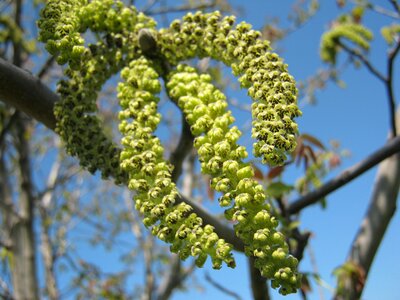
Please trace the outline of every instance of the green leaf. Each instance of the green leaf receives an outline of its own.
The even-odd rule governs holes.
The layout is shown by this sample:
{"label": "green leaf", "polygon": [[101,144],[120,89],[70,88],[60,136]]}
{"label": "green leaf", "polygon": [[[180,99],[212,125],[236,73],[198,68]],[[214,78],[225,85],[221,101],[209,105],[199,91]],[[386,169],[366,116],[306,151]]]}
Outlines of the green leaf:
{"label": "green leaf", "polygon": [[283,195],[291,192],[294,188],[294,186],[288,185],[282,182],[273,182],[267,187],[266,192],[266,193],[272,197],[277,198],[281,197]]}

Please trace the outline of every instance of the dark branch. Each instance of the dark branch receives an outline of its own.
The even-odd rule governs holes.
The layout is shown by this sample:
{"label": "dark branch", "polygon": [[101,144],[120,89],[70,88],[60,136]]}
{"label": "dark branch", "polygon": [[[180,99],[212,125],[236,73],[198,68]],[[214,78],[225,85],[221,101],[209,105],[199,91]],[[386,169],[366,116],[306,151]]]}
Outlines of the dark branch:
{"label": "dark branch", "polygon": [[257,269],[254,265],[254,261],[255,261],[254,257],[250,257],[248,258],[249,268],[249,272],[250,276],[252,293],[253,297],[254,300],[268,300],[270,299],[267,281],[264,277],[261,276],[259,269]]}
{"label": "dark branch", "polygon": [[288,212],[290,214],[295,214],[299,212],[304,208],[311,205],[316,203],[322,198],[332,192],[341,187],[365,172],[379,163],[385,159],[396,153],[400,151],[400,137],[396,137],[391,140],[387,142],[388,143],[372,154],[364,160],[351,167],[323,185],[323,186],[316,190],[307,194],[293,202],[289,205]]}
{"label": "dark branch", "polygon": [[0,99],[11,106],[12,106],[32,117],[46,126],[51,129],[54,130],[56,122],[53,112],[53,107],[55,103],[60,98],[46,86],[36,77],[27,71],[23,70],[0,58]]}
{"label": "dark branch", "polygon": [[383,82],[385,83],[387,80],[383,74],[376,69],[366,57],[357,50],[353,49],[348,46],[344,44],[339,40],[338,39],[337,43],[341,48],[347,52],[352,56],[360,60],[367,68],[367,69],[379,79]]}
{"label": "dark branch", "polygon": [[398,0],[390,0],[390,2],[394,8],[397,12],[398,13],[400,14],[400,4],[396,1]]}
{"label": "dark branch", "polygon": [[18,111],[14,111],[14,112],[11,116],[8,121],[4,126],[0,133],[0,146],[2,145],[6,136],[6,135],[11,129],[18,118]]}
{"label": "dark branch", "polygon": [[[290,253],[300,261],[303,259],[305,249],[306,249],[311,234],[312,233],[308,232],[301,233],[298,227],[296,227],[291,230],[290,231],[290,235],[295,241],[296,239],[297,244],[295,248],[292,247],[290,242],[288,240],[288,242]],[[282,217],[286,219],[287,224],[289,224],[293,221],[291,216],[288,212],[288,208],[287,201],[281,198],[277,198],[276,200],[281,213]]]}
{"label": "dark branch", "polygon": [[182,164],[184,160],[187,155],[191,150],[193,145],[193,136],[190,130],[190,126],[185,119],[185,118],[182,114],[182,125],[181,136],[177,146],[171,155],[170,160],[171,164],[175,167],[172,173],[172,179],[176,182],[182,172]]}
{"label": "dark branch", "polygon": [[38,78],[41,79],[45,76],[53,65],[54,61],[55,63],[55,58],[56,57],[52,56],[48,58],[37,75]]}
{"label": "dark branch", "polygon": [[389,52],[388,69],[388,73],[386,77],[374,67],[368,59],[358,51],[349,47],[341,42],[337,41],[338,45],[352,56],[360,60],[367,68],[370,72],[383,82],[387,90],[388,95],[390,122],[392,132],[395,137],[397,134],[395,118],[395,103],[392,80],[393,82],[393,63],[396,56],[399,50],[400,46],[400,40],[396,46],[390,54]]}
{"label": "dark branch", "polygon": [[225,225],[221,222],[214,216],[208,213],[206,210],[196,203],[186,198],[185,196],[181,195],[177,202],[184,202],[192,206],[194,211],[198,216],[202,218],[205,224],[210,224],[215,228],[215,232],[222,238],[227,242],[233,245],[234,249],[237,251],[244,252],[244,245],[242,241],[236,236],[232,228]]}
{"label": "dark branch", "polygon": [[400,48],[400,40],[399,38],[396,45],[389,53],[388,58],[388,73],[387,77],[386,86],[388,96],[390,112],[391,120],[391,129],[392,127],[393,136],[397,135],[396,127],[397,129],[396,122],[395,112],[396,102],[393,87],[393,80],[394,62],[396,57],[399,52]]}

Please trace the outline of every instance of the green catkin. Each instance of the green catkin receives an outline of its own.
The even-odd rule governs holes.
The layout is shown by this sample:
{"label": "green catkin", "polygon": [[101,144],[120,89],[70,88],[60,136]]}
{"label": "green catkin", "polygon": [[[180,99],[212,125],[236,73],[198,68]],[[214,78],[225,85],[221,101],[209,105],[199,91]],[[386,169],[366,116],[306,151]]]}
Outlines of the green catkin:
{"label": "green catkin", "polygon": [[257,141],[253,146],[254,154],[258,157],[262,157],[263,162],[272,165],[282,165],[286,159],[286,154],[292,152],[296,145],[295,135],[298,130],[297,125],[292,119],[302,114],[297,106],[297,91],[293,77],[287,73],[287,67],[282,61],[277,54],[270,51],[269,43],[260,39],[261,33],[251,29],[251,25],[244,22],[235,25],[235,20],[234,16],[222,17],[219,12],[205,14],[198,12],[194,14],[189,14],[184,17],[183,21],[175,20],[168,29],[160,30],[159,39],[159,45],[163,54],[171,64],[176,64],[180,61],[196,57],[209,57],[223,62],[232,68],[234,76],[240,76],[239,80],[242,87],[248,88],[248,94],[255,100],[252,106],[253,124],[252,135]]}
{"label": "green catkin", "polygon": [[[144,223],[160,239],[171,244],[171,251],[178,253],[182,259],[192,256],[196,257],[196,264],[201,267],[210,255],[214,268],[220,268],[223,262],[232,268],[235,264],[231,254],[232,246],[218,237],[212,226],[202,224],[202,220],[193,211],[192,207],[184,203],[177,204],[178,191],[171,179],[172,166],[163,159],[163,148],[159,139],[153,135],[161,117],[157,110],[158,94],[161,88],[156,63],[161,57],[166,65],[175,66],[181,61],[196,57],[210,57],[231,67],[234,74],[254,101],[252,106],[253,126],[252,135],[256,140],[253,146],[254,154],[270,165],[282,165],[296,144],[297,124],[292,120],[301,114],[296,103],[297,92],[294,80],[279,56],[271,51],[268,42],[260,39],[260,33],[244,22],[236,25],[234,16],[222,17],[219,12],[206,14],[200,13],[186,15],[182,21],[174,20],[168,29],[155,30],[156,22],[132,7],[125,7],[122,1],[108,0],[48,0],[42,12],[38,25],[40,29],[39,40],[46,43],[46,49],[55,56],[59,65],[67,64],[64,73],[66,78],[59,82],[58,90],[62,99],[55,105],[56,130],[65,142],[68,153],[79,157],[81,165],[92,172],[100,170],[103,177],[113,176],[117,183],[124,183],[135,192],[135,206],[144,216]],[[235,222],[235,232],[246,244],[245,254],[256,257],[256,264],[263,276],[272,279],[272,286],[284,294],[295,292],[299,285],[299,275],[296,270],[297,260],[288,254],[288,247],[282,234],[276,231],[277,221],[271,214],[263,188],[253,178],[254,172],[249,164],[242,161],[248,155],[244,147],[236,145],[241,132],[231,125],[234,120],[227,108],[225,96],[212,86],[209,75],[199,75],[190,67],[178,66],[177,71],[168,75],[170,96],[178,101],[196,138],[194,146],[198,149],[202,172],[213,176],[212,187],[221,193],[220,205],[227,208],[225,217]],[[100,120],[97,116],[97,95],[106,81],[123,68],[121,75],[124,81],[117,87],[122,110],[119,114],[123,151],[103,133]],[[84,35],[87,31],[95,33],[99,41],[91,44],[84,41]],[[156,51],[153,62],[144,57],[142,52]],[[154,36],[156,42],[144,43],[144,37]],[[356,29],[357,34],[364,35]]]}
{"label": "green catkin", "polygon": [[260,270],[264,277],[272,279],[272,286],[279,289],[280,293],[284,294],[295,293],[300,283],[300,277],[296,270],[298,262],[294,257],[288,254],[288,247],[282,234],[275,230],[279,222],[270,214],[270,205],[266,203],[266,196],[263,188],[254,178],[254,169],[242,160],[248,156],[244,147],[236,144],[241,134],[237,127],[231,127],[234,119],[227,107],[228,106],[225,95],[212,85],[210,75],[199,75],[194,68],[178,64],[177,71],[171,74],[167,84],[170,97],[176,101],[184,113],[193,133],[196,137],[194,143],[198,152],[202,173],[212,175],[211,187],[224,195],[219,198],[219,202],[222,207],[227,207],[226,214],[227,219],[236,222],[235,227],[236,235],[243,240],[245,247],[245,253],[256,258],[255,264]]}
{"label": "green catkin", "polygon": [[[46,48],[51,54],[56,55],[58,64],[69,63],[64,72],[68,79],[59,81],[58,90],[62,98],[55,106],[55,115],[57,122],[56,130],[66,143],[67,152],[71,155],[79,157],[81,165],[91,172],[101,171],[103,178],[114,177],[117,183],[121,183],[126,179],[119,167],[119,157],[120,149],[103,133],[99,119],[95,114],[97,110],[96,102],[98,93],[108,78],[119,71],[129,60],[139,56],[138,45],[135,38],[138,34],[139,30],[145,27],[154,28],[156,24],[154,20],[139,13],[133,8],[125,8],[121,2],[110,0],[103,1],[97,0],[88,3],[82,0],[72,0],[66,1],[50,0],[42,11],[38,25],[40,29],[39,40],[46,42]],[[85,46],[81,33],[88,29],[104,35],[104,41]]]}
{"label": "green catkin", "polygon": [[391,24],[393,25],[382,27],[381,30],[381,34],[385,40],[388,44],[389,45],[393,45],[395,41],[395,40],[400,38],[400,24]]}
{"label": "green catkin", "polygon": [[[47,42],[46,46],[51,53],[58,56],[57,60],[60,64],[69,63],[65,73],[69,79],[60,81],[58,89],[62,99],[55,107],[55,115],[57,119],[57,131],[66,142],[68,152],[79,157],[81,165],[93,172],[98,168],[104,177],[113,176],[118,183],[126,182],[126,174],[131,177],[134,162],[125,158],[135,153],[125,149],[120,155],[120,150],[102,133],[100,121],[94,114],[97,110],[96,104],[97,94],[106,80],[126,65],[128,60],[137,58],[140,54],[137,39],[140,30],[144,28],[152,29],[156,25],[154,21],[133,9],[124,8],[121,2],[109,1],[93,1],[84,6],[85,1],[50,1],[42,13],[43,21],[38,23],[41,29],[41,40]],[[233,247],[218,237],[210,225],[203,226],[201,218],[192,212],[192,208],[186,204],[173,205],[178,194],[174,183],[170,179],[171,166],[162,160],[163,149],[157,137],[150,137],[152,132],[158,124],[160,116],[157,112],[156,102],[150,101],[146,111],[135,116],[133,109],[141,101],[130,101],[134,92],[125,85],[121,103],[124,109],[120,114],[120,130],[127,135],[122,142],[125,147],[136,145],[136,149],[142,149],[141,160],[147,162],[141,170],[145,176],[143,178],[130,178],[128,184],[130,189],[137,191],[136,208],[146,216],[144,222],[146,226],[154,225],[151,231],[162,240],[172,243],[171,250],[180,254],[183,259],[190,255],[195,256],[197,266],[203,265],[207,257],[211,256],[214,268],[220,268],[223,262],[231,267],[235,265],[231,252]],[[85,48],[79,32],[89,29],[95,32],[106,34],[104,43],[92,44]],[[147,96],[153,92],[155,83],[151,80],[152,70],[148,65],[144,65],[148,70],[138,67],[145,79],[149,75],[149,80],[141,81],[141,87]],[[140,130],[133,135],[134,139],[142,135],[147,144],[142,146],[143,140],[132,140],[132,127]],[[128,81],[132,79],[126,77],[130,70],[126,69],[121,73]],[[126,118],[135,118],[134,124],[127,124]],[[156,166],[152,164],[155,159],[159,162]],[[65,23],[57,24],[57,19],[61,20]],[[132,142],[130,146],[126,144],[128,140]],[[144,125],[136,128],[138,124]]]}
{"label": "green catkin", "polygon": [[369,43],[373,36],[372,32],[367,29],[363,26],[359,24],[348,22],[336,24],[332,29],[322,35],[321,39],[320,52],[321,60],[334,64],[336,63],[336,58],[338,50],[337,41],[342,38],[351,41],[359,47],[364,50],[369,50]]}
{"label": "green catkin", "polygon": [[124,149],[121,154],[121,166],[129,175],[128,187],[136,193],[135,199],[136,207],[145,217],[144,222],[145,226],[152,226],[152,232],[162,240],[171,244],[171,250],[178,253],[183,260],[190,254],[196,258],[196,265],[201,266],[205,263],[207,256],[211,257],[214,268],[219,269],[224,261],[229,267],[234,267],[235,263],[231,253],[232,247],[223,240],[218,238],[212,227],[208,225],[203,228],[201,218],[197,217],[190,206],[184,203],[176,204],[175,200],[178,195],[177,189],[171,178],[172,166],[163,159],[163,148],[159,139],[153,135],[161,119],[161,115],[157,111],[157,104],[160,99],[154,95],[161,91],[159,76],[148,60],[143,57],[131,62],[128,67],[122,70],[121,75],[125,81],[118,86],[118,95],[122,109],[118,116],[121,121],[119,128],[123,136],[122,142]]}

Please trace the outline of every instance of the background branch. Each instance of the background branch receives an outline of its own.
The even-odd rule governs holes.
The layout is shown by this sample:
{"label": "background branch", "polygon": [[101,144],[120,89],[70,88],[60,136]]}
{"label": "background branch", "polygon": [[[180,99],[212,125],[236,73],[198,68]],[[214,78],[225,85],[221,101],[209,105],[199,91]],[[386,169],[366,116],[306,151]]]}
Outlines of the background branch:
{"label": "background branch", "polygon": [[216,5],[216,1],[210,1],[212,2],[205,3],[201,3],[197,5],[190,4],[188,5],[184,5],[173,7],[163,7],[152,10],[148,9],[144,12],[148,15],[153,15],[171,13],[182,12],[194,10],[203,10],[205,9],[214,7]]}
{"label": "background branch", "polygon": [[[206,272],[205,277],[206,281],[208,282],[214,287],[223,293],[235,299],[240,300],[242,299],[238,294],[232,291],[224,286],[213,280],[209,274],[207,273]],[[263,299],[265,300],[265,298]]]}
{"label": "background branch", "polygon": [[388,59],[388,67],[387,76],[385,76],[375,68],[367,58],[357,50],[349,47],[338,40],[337,43],[341,48],[347,52],[353,57],[358,58],[367,68],[367,69],[381,81],[383,82],[387,91],[391,129],[393,133],[393,137],[397,135],[397,131],[395,119],[396,119],[395,114],[395,98],[393,88],[393,75],[394,61],[400,49],[400,40],[398,40],[396,46],[389,52]]}
{"label": "background branch", "polygon": [[364,160],[347,169],[337,176],[323,185],[318,189],[311,192],[291,203],[288,208],[288,214],[294,214],[300,212],[303,208],[316,203],[322,198],[332,192],[341,187],[373,167],[387,158],[400,151],[400,137],[396,137],[387,142],[384,146],[372,154]]}
{"label": "background branch", "polygon": [[396,118],[395,113],[396,102],[393,87],[393,80],[394,62],[396,57],[399,52],[400,48],[400,38],[399,38],[394,48],[389,52],[388,57],[388,69],[387,74],[388,72],[387,79],[386,84],[385,84],[387,92],[389,104],[391,119],[391,125],[393,137],[397,135],[397,133]]}
{"label": "background branch", "polygon": [[380,80],[384,83],[386,83],[387,79],[379,70],[375,68],[367,58],[361,53],[358,50],[350,48],[350,47],[343,43],[339,40],[337,40],[337,44],[350,55],[358,59],[365,65],[368,70]]}

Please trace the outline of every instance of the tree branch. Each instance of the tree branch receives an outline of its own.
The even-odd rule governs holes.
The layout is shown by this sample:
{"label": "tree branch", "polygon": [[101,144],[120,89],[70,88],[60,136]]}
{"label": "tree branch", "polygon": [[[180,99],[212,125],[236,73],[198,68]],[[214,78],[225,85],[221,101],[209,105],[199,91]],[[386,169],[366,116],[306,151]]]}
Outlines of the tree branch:
{"label": "tree branch", "polygon": [[400,151],[400,137],[396,137],[387,142],[383,147],[373,153],[364,160],[349,168],[331,180],[326,183],[320,188],[309,193],[293,202],[289,205],[288,212],[290,214],[295,214],[299,212],[304,208],[308,206],[316,203],[322,198],[332,192],[341,187],[373,167],[387,158]]}
{"label": "tree branch", "polygon": [[172,174],[172,179],[175,183],[177,181],[182,172],[182,165],[184,160],[188,153],[192,150],[193,146],[193,136],[190,129],[190,126],[185,119],[184,115],[182,113],[182,127],[180,139],[177,146],[173,152],[170,157],[170,162],[174,167]]}
{"label": "tree branch", "polygon": [[[360,299],[362,293],[364,289],[364,284],[366,280],[372,263],[380,245],[387,228],[392,218],[395,214],[400,185],[400,153],[397,154],[384,161],[379,165],[370,202],[368,209],[351,246],[347,262],[355,265],[358,271],[354,274],[350,274],[344,278],[338,278],[340,288],[336,292],[336,299],[340,300],[345,299]],[[400,108],[397,113],[397,122],[400,118]]]}
{"label": "tree branch", "polygon": [[14,111],[13,113],[8,120],[8,121],[3,127],[0,133],[0,146],[2,145],[6,136],[6,135],[10,130],[13,126],[13,125],[16,121],[18,117],[18,111]]}
{"label": "tree branch", "polygon": [[351,48],[343,43],[339,40],[338,39],[337,43],[341,48],[347,52],[352,56],[355,57],[361,61],[367,68],[371,73],[375,75],[378,79],[385,83],[386,83],[387,80],[383,74],[377,70],[365,56],[358,51],[354,49]]}
{"label": "tree branch", "polygon": [[187,198],[183,195],[180,195],[177,202],[184,202],[192,206],[194,211],[198,216],[202,218],[204,223],[211,225],[215,228],[215,232],[222,238],[227,242],[233,245],[233,246],[236,251],[244,252],[244,245],[242,241],[236,236],[232,228],[225,225],[221,222],[214,216],[210,214],[202,207],[198,204]]}
{"label": "tree branch", "polygon": [[400,155],[398,154],[381,163],[376,176],[376,180],[370,203],[368,209],[359,229],[351,246],[350,252],[347,261],[353,263],[361,270],[362,278],[353,275],[344,279],[344,289],[338,292],[336,299],[360,299],[364,287],[364,283],[368,275],[372,263],[388,226],[396,210],[396,202],[400,185]]}
{"label": "tree branch", "polygon": [[367,68],[370,72],[383,82],[386,88],[388,94],[388,98],[390,121],[391,129],[393,133],[393,137],[397,135],[395,111],[395,100],[393,88],[393,75],[394,61],[400,49],[400,39],[394,48],[389,52],[388,59],[388,69],[386,77],[375,68],[367,58],[358,51],[349,47],[338,40],[337,43],[338,45],[352,56],[360,60]]}
{"label": "tree branch", "polygon": [[259,269],[257,269],[254,265],[254,261],[255,261],[254,257],[249,257],[248,260],[251,285],[252,292],[253,298],[255,300],[268,300],[270,299],[268,287],[267,282],[267,280],[261,276]]}
{"label": "tree branch", "polygon": [[400,13],[400,6],[398,2],[396,1],[398,0],[389,0],[389,1],[397,12]]}
{"label": "tree branch", "polygon": [[14,107],[32,117],[43,124],[50,129],[54,130],[56,122],[53,112],[53,106],[59,99],[58,95],[53,92],[42,83],[38,78],[26,71],[13,65],[10,63],[0,58],[0,100]]}
{"label": "tree branch", "polygon": [[391,120],[391,125],[393,136],[397,136],[397,128],[396,123],[395,108],[396,104],[394,92],[393,87],[393,80],[394,62],[396,57],[399,52],[400,48],[400,39],[398,39],[396,46],[389,52],[388,57],[388,71],[387,80],[385,85],[387,90],[389,104]]}
{"label": "tree branch", "polygon": [[[399,13],[393,11],[377,5],[375,5],[370,2],[366,5],[363,6],[367,8],[368,8],[377,13],[391,18],[398,19],[399,19],[400,16]],[[394,2],[396,1],[390,0],[388,1],[392,2]]]}
{"label": "tree branch", "polygon": [[[207,272],[205,275],[206,282],[207,281],[214,287],[223,293],[237,300],[241,300],[242,299],[238,294],[234,292],[222,285],[217,282],[211,278],[211,277]],[[262,300],[266,300],[265,298]],[[265,282],[265,279],[264,280]]]}
{"label": "tree branch", "polygon": [[55,61],[55,57],[54,56],[50,56],[46,61],[37,75],[39,79],[42,79],[48,72],[53,65]]}

